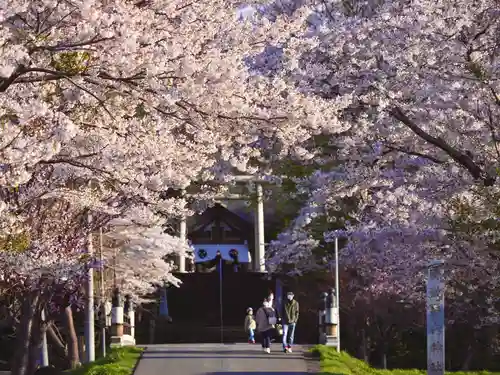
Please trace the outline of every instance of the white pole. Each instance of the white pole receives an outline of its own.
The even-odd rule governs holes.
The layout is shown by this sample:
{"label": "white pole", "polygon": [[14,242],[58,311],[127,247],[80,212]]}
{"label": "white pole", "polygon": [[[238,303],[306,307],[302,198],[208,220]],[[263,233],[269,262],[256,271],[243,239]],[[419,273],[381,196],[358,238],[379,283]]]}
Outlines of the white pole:
{"label": "white pole", "polygon": [[[42,334],[42,350],[41,357],[42,367],[48,367],[49,365],[49,359],[48,350],[47,337],[46,330],[44,330]],[[45,314],[45,310],[41,310],[41,319],[45,324],[45,318],[46,320]]]}
{"label": "white pole", "polygon": [[101,312],[103,315],[101,325],[102,323],[101,334],[101,352],[103,357],[107,356],[106,355],[106,328],[105,295],[105,285],[103,259],[103,237],[102,228],[100,228],[99,233],[100,255],[101,272],[100,273],[100,288]]}
{"label": "white pole", "polygon": [[339,313],[339,314],[337,326],[337,351],[340,352],[340,311],[339,296],[340,292],[339,285],[339,266],[338,245],[338,239],[339,238],[335,237],[335,278],[336,300],[337,306]]}
{"label": "white pole", "polygon": [[[95,361],[95,331],[94,322],[95,318],[94,311],[94,290],[93,269],[89,268],[87,275],[87,282],[86,289],[87,298],[85,310],[85,337],[87,357],[87,363]],[[93,251],[92,234],[89,234],[87,241],[87,253],[91,258],[93,255]],[[90,214],[89,217],[90,220]]]}
{"label": "white pole", "polygon": [[[186,218],[187,217],[183,216],[180,221],[179,236],[182,241],[186,241],[187,239],[187,227]],[[182,254],[179,258],[179,272],[186,272],[186,257]]]}
{"label": "white pole", "polygon": [[255,271],[260,272],[265,272],[265,250],[264,227],[264,217],[263,194],[263,189],[261,184],[257,183],[256,186],[256,200],[255,223],[255,262],[254,267]]}
{"label": "white pole", "polygon": [[128,313],[129,318],[130,330],[130,337],[131,335],[134,339],[135,341],[135,312],[133,304],[131,304],[131,307]]}
{"label": "white pole", "polygon": [[[187,241],[187,224],[186,220],[187,220],[185,215],[182,215],[179,228],[179,238],[183,241]],[[186,257],[182,254],[179,258],[179,272],[183,273],[186,272]],[[182,191],[182,197],[186,197],[186,193],[184,189]]]}

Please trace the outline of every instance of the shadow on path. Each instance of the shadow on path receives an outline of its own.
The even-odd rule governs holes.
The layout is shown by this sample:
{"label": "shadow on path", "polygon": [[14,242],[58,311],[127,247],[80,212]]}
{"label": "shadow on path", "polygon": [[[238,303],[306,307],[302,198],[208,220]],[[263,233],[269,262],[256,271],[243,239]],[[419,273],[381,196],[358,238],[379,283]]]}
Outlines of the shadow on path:
{"label": "shadow on path", "polygon": [[139,363],[135,375],[220,375],[224,374],[241,375],[304,375],[311,374],[308,364],[303,355],[304,347],[297,346],[296,351],[286,354],[281,351],[280,345],[271,348],[271,354],[264,353],[259,345],[250,345],[243,343],[229,346],[204,344],[198,345],[183,344],[173,345],[154,345],[148,346]]}
{"label": "shadow on path", "polygon": [[[194,350],[196,349],[190,350],[189,349],[183,350],[156,350],[146,351],[145,355],[146,354],[154,354],[152,355],[160,354],[164,354],[168,355],[172,354],[177,355],[177,354],[190,355],[198,355],[198,354],[202,355],[206,354],[215,355],[226,355],[239,354],[251,352],[264,352],[259,347],[257,351],[252,347],[253,350],[242,351],[244,350]],[[277,348],[270,353],[276,353],[285,354]],[[301,353],[294,353],[296,352],[287,354],[289,356],[299,355]]]}
{"label": "shadow on path", "polygon": [[249,371],[251,372],[243,371],[237,371],[231,372],[207,372],[206,375],[221,375],[225,374],[240,375],[253,375],[257,374],[264,375],[311,375],[310,373],[301,371],[297,372],[289,371],[285,372],[281,371],[276,372],[274,371],[264,371],[266,372],[258,371]]}
{"label": "shadow on path", "polygon": [[[231,356],[218,355],[216,356],[206,356],[188,355],[181,356],[159,355],[143,355],[142,359],[181,359],[185,360],[202,359],[252,359],[278,360],[283,361],[283,356],[275,356],[266,354],[264,355],[253,355],[239,356],[235,355]],[[294,359],[303,359],[299,356],[294,357],[288,357]]]}

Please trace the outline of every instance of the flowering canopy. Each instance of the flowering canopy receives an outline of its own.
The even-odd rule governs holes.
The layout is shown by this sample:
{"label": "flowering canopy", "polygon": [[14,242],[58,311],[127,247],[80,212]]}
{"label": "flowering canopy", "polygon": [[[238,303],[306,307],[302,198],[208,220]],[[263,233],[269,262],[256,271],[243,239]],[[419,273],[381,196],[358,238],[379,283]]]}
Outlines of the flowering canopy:
{"label": "flowering canopy", "polygon": [[[396,0],[360,2],[359,1],[277,1],[260,10],[261,30],[270,30],[266,39],[280,49],[279,65],[274,61],[272,78],[286,83],[288,89],[330,101],[337,110],[336,122],[319,121],[330,134],[330,145],[336,152],[320,156],[336,166],[312,175],[301,183],[309,189],[309,202],[292,226],[274,245],[278,251],[271,264],[285,259],[298,260],[318,243],[307,237],[307,226],[316,215],[323,213],[333,218],[332,209],[348,198],[357,201],[356,206],[344,214],[350,217],[342,222],[343,231],[327,231],[323,239],[329,241],[335,236],[348,237],[349,243],[341,252],[343,261],[356,266],[374,282],[366,288],[375,288],[380,292],[391,290],[412,295],[428,259],[434,257],[446,258],[451,264],[467,263],[467,278],[473,281],[490,261],[496,270],[499,263],[490,256],[484,236],[458,241],[452,223],[460,214],[449,207],[452,199],[462,200],[476,195],[477,185],[494,194],[498,191],[497,180],[499,157],[497,124],[500,118],[500,58],[497,47],[500,40],[500,7],[496,0],[463,1],[459,0],[433,1],[421,0],[409,2]],[[476,208],[488,218],[493,211]],[[461,271],[453,271],[450,275],[463,275]],[[349,103],[341,108],[337,103]]]}
{"label": "flowering canopy", "polygon": [[[113,283],[109,283],[109,291],[116,286],[120,287],[121,292],[137,298],[151,293],[160,285],[167,283],[178,286],[181,281],[171,274],[176,268],[171,262],[166,262],[166,257],[173,254],[189,258],[191,254],[191,248],[185,241],[165,233],[163,228],[154,224],[155,217],[150,216],[148,221],[139,219],[140,215],[136,213],[130,216],[114,220],[109,223],[110,230],[104,234],[106,245],[103,252],[104,267],[111,268],[116,277]],[[161,220],[156,218],[157,222]]]}
{"label": "flowering canopy", "polygon": [[[234,2],[221,0],[187,1],[129,1],[125,0],[60,2],[49,0],[9,0],[0,4],[0,206],[1,233],[9,238],[28,237],[23,256],[9,255],[13,265],[32,252],[54,260],[53,256],[80,259],[88,233],[117,217],[129,216],[144,207],[152,214],[160,213],[167,217],[185,214],[184,199],[161,200],[159,195],[167,189],[186,187],[192,180],[227,179],[233,168],[248,173],[269,173],[269,162],[290,154],[320,128],[312,116],[319,108],[327,117],[329,103],[319,100],[310,103],[300,92],[282,97],[282,86],[259,78],[247,69],[244,57],[260,48],[246,33],[252,26],[238,20]],[[59,215],[42,217],[39,212],[53,203],[66,205],[67,215],[61,208]],[[73,238],[58,234],[62,221],[72,228]],[[44,233],[38,230],[41,220],[46,220]],[[311,156],[299,151],[302,158]]]}

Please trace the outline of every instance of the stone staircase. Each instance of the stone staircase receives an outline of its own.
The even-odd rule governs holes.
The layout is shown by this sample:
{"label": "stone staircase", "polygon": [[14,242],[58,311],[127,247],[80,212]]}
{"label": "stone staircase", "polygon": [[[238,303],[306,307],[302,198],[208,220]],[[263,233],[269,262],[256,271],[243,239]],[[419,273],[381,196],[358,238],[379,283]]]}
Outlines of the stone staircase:
{"label": "stone staircase", "polygon": [[[180,288],[170,288],[168,294],[168,302],[171,321],[158,316],[159,306],[156,302],[148,307],[149,312],[142,314],[142,318],[138,321],[136,315],[136,344],[202,343],[221,343],[221,310],[219,273],[212,273],[191,273],[175,275],[184,281]],[[224,343],[247,342],[247,337],[243,327],[247,307],[251,307],[256,311],[262,304],[263,299],[268,295],[269,290],[275,290],[275,280],[269,280],[265,274],[249,272],[241,272],[235,273],[225,270],[222,280],[222,311],[223,325],[222,339]],[[307,309],[304,297],[301,301],[301,312],[300,325],[296,333],[296,343],[316,343],[318,336],[316,304],[312,309]],[[153,297],[158,302],[159,293]],[[314,303],[317,299],[313,294],[312,298]]]}
{"label": "stone staircase", "polygon": [[[223,330],[222,338],[224,342],[246,342],[247,339],[243,327],[247,307],[253,307],[255,311],[261,305],[269,290],[273,288],[274,280],[267,280],[263,274],[248,272],[240,272],[236,273],[224,270],[222,280],[222,302],[220,298],[220,276],[217,272],[209,273],[192,273],[175,275],[183,281],[181,288],[169,288],[168,297],[169,312],[172,322],[159,318],[155,320],[154,344],[196,342],[221,343],[221,308],[222,306]],[[141,328],[136,330],[136,338],[138,343],[152,343],[149,338],[144,337],[144,331],[149,323],[142,322],[136,323],[136,327],[140,324]]]}

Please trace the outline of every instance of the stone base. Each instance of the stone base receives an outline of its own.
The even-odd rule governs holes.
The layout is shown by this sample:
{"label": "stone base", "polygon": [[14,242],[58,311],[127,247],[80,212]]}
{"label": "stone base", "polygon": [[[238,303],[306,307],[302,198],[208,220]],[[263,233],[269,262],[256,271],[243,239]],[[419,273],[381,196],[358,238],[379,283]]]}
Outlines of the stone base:
{"label": "stone base", "polygon": [[331,346],[338,347],[338,338],[336,336],[332,336],[328,335],[326,337],[326,341],[325,345],[327,346]]}
{"label": "stone base", "polygon": [[137,345],[135,340],[132,336],[128,335],[125,335],[121,336],[112,336],[111,339],[110,346],[113,347],[129,346],[133,346]]}
{"label": "stone base", "polygon": [[320,332],[319,335],[319,344],[326,345],[327,341],[327,337],[325,333],[324,332]]}
{"label": "stone base", "polygon": [[328,336],[337,337],[337,325],[335,324],[329,324],[327,323],[325,327],[326,329],[326,333]]}

